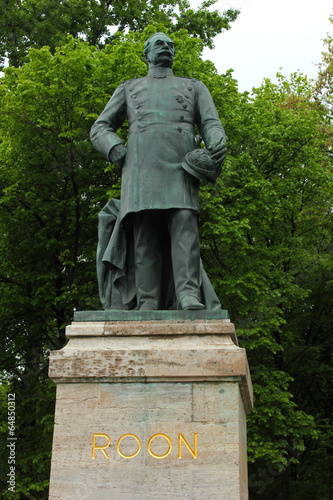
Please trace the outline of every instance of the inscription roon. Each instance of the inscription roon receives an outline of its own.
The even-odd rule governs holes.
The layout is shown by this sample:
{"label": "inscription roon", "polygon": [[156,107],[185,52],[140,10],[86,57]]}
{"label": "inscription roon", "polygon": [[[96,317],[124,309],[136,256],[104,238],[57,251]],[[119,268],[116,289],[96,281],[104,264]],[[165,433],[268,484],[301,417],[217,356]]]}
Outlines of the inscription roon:
{"label": "inscription roon", "polygon": [[[147,451],[154,459],[164,459],[171,453],[173,446],[171,438],[165,434],[161,433],[156,433],[149,438],[146,444]],[[139,437],[134,434],[128,433],[120,436],[115,445],[117,453],[122,457],[126,459],[132,459],[140,454],[142,447],[142,443]],[[92,433],[91,455],[91,459],[95,459],[95,455],[98,450],[101,452],[105,459],[110,459],[107,449],[111,447],[111,439],[109,435],[104,433]],[[178,459],[183,459],[183,446],[189,451],[190,455],[196,460],[198,456],[198,434],[193,432],[193,446],[191,446],[183,435],[179,432],[177,442],[177,455]],[[133,442],[130,444],[134,446],[132,453],[128,454],[124,453],[123,449],[125,444],[129,445],[130,440]],[[163,453],[161,454],[156,453],[156,445],[163,446]]]}

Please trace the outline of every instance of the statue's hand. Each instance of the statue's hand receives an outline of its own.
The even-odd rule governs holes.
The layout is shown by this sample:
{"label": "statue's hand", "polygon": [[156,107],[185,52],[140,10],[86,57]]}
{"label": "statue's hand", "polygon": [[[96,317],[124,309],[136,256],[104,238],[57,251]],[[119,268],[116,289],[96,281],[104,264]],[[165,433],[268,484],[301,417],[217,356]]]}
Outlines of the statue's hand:
{"label": "statue's hand", "polygon": [[214,140],[210,146],[209,151],[213,160],[218,164],[223,165],[224,162],[226,157],[227,152],[227,148],[226,143],[222,140],[224,139],[220,139],[218,140]]}
{"label": "statue's hand", "polygon": [[117,171],[121,171],[122,168],[124,163],[127,151],[127,148],[123,145],[125,144],[118,144],[112,148],[109,155],[110,159],[110,160],[115,166],[117,170]]}

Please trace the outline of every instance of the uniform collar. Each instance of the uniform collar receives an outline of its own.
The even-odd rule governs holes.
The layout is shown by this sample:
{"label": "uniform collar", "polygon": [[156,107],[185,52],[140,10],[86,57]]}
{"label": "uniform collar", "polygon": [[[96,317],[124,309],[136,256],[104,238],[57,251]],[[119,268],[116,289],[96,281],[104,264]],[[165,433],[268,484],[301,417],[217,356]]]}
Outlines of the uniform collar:
{"label": "uniform collar", "polygon": [[153,67],[149,67],[148,74],[149,77],[160,78],[165,78],[171,76],[173,76],[173,73],[172,68],[155,66],[151,66]]}

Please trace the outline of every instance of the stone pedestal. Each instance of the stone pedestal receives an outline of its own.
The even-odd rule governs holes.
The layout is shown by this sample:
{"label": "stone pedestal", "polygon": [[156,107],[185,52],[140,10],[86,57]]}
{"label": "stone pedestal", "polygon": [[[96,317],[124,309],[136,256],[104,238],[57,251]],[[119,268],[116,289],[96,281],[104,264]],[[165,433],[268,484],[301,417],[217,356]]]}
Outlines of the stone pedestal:
{"label": "stone pedestal", "polygon": [[204,500],[247,500],[246,426],[245,413],[252,410],[252,390],[245,350],[238,347],[234,328],[223,311],[218,313],[179,311],[169,314],[115,314],[102,312],[98,313],[78,313],[73,324],[65,330],[70,342],[62,350],[51,352],[49,374],[57,385],[57,395],[49,500]]}

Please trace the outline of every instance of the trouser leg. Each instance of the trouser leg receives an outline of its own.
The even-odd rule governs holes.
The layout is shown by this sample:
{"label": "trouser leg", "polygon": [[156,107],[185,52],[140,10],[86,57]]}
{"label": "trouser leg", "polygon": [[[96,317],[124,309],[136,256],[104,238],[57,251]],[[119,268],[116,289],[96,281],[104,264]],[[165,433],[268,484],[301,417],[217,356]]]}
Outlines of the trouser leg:
{"label": "trouser leg", "polygon": [[134,214],[133,219],[134,247],[135,269],[135,278],[137,293],[138,307],[142,309],[158,309],[160,301],[161,271],[162,271],[162,255],[159,235],[158,212],[147,211]]}
{"label": "trouser leg", "polygon": [[[180,308],[204,308],[200,302],[201,298],[200,289],[200,252],[198,228],[197,215],[194,211],[186,209],[174,209],[168,211],[167,219],[169,232],[171,241],[171,252],[173,272],[177,299]],[[186,307],[185,302],[189,306],[191,303],[188,298],[195,298],[198,303],[197,307]],[[192,305],[195,305],[195,301],[192,301]]]}

